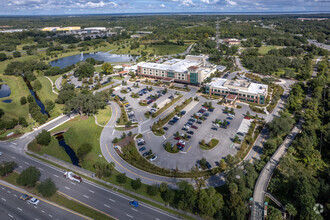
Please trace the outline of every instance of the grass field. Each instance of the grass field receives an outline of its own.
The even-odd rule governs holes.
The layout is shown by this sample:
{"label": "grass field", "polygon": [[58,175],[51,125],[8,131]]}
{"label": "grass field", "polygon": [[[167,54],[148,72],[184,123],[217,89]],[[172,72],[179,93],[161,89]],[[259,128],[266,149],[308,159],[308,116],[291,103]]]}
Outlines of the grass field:
{"label": "grass field", "polygon": [[112,114],[110,106],[107,105],[105,109],[102,109],[98,111],[97,118],[98,123],[102,125],[106,125],[107,123],[110,119]]}
{"label": "grass field", "polygon": [[[18,119],[18,117],[24,117],[29,122],[34,122],[34,120],[30,120],[28,116],[28,104],[22,105],[20,103],[20,98],[24,96],[28,96],[30,93],[22,77],[6,76],[0,76],[0,77],[3,81],[3,84],[8,84],[11,89],[11,93],[10,97],[0,98],[0,108],[4,110],[5,114],[3,117],[6,118],[14,118]],[[10,103],[5,103],[1,101],[6,99],[10,99],[13,101]]]}
{"label": "grass field", "polygon": [[278,46],[261,46],[258,51],[259,53],[263,55],[267,54],[270,50],[275,49],[282,48]]}
{"label": "grass field", "polygon": [[54,137],[52,137],[51,140],[50,144],[47,146],[41,146],[37,144],[35,143],[37,142],[30,142],[32,143],[28,145],[28,150],[40,154],[40,155],[47,154],[60,159],[69,163],[72,163],[70,158],[66,152],[65,151],[63,147],[62,147],[58,144],[58,140]]}
{"label": "grass field", "polygon": [[81,166],[86,169],[93,171],[95,171],[93,164],[98,161],[107,163],[103,157],[99,157],[99,155],[102,155],[100,148],[100,144],[99,139],[103,128],[96,125],[94,117],[90,117],[85,120],[80,119],[80,116],[78,116],[73,119],[65,123],[51,131],[52,132],[63,130],[69,128],[69,130],[64,133],[64,138],[67,144],[76,152],[79,147],[84,143],[88,143],[92,145],[92,151],[86,155],[85,159],[81,162]]}
{"label": "grass field", "polygon": [[[57,98],[57,95],[52,91],[52,87],[51,83],[47,78],[43,76],[40,76],[36,79],[40,81],[42,85],[42,89],[36,92],[39,98],[43,103],[44,105],[46,100],[50,100],[54,102]],[[59,116],[62,112],[63,105],[55,104],[55,108],[49,113],[52,119],[53,118]]]}
{"label": "grass field", "polygon": [[140,55],[141,51],[142,51],[155,54],[158,55],[162,55],[175,54],[184,52],[187,47],[188,46],[170,45],[156,45],[148,46],[146,49],[144,45],[140,45],[139,48],[137,48],[133,50],[132,51],[127,43],[126,48],[118,47],[119,46],[110,53],[121,54],[125,54]]}

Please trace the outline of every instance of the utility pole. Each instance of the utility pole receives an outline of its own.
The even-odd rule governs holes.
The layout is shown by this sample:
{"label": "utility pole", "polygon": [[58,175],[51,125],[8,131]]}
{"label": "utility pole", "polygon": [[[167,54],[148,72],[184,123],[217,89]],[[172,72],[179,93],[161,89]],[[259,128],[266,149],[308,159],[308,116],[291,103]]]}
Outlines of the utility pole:
{"label": "utility pole", "polygon": [[220,34],[219,31],[219,18],[217,18],[216,25],[216,44],[217,50],[221,49],[219,47],[219,38]]}

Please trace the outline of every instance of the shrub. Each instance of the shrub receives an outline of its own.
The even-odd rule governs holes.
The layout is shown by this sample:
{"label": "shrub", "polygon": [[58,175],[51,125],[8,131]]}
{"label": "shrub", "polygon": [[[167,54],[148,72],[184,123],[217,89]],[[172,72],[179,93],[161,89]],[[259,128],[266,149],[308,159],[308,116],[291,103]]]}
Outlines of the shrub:
{"label": "shrub", "polygon": [[23,117],[19,117],[19,121],[18,119],[19,122],[18,123],[24,127],[27,127],[28,125],[28,124],[25,118]]}
{"label": "shrub", "polygon": [[17,179],[17,182],[18,184],[23,186],[34,187],[37,181],[39,180],[40,176],[40,172],[36,167],[32,166],[31,166],[26,169],[22,171],[22,172]]}
{"label": "shrub", "polygon": [[18,165],[14,162],[9,162],[5,161],[1,163],[0,166],[0,176],[4,176],[12,172],[17,166]]}
{"label": "shrub", "polygon": [[55,194],[57,190],[55,183],[51,180],[53,179],[48,178],[47,179],[41,182],[40,184],[37,188],[38,192],[42,194],[43,196],[48,197],[49,197]]}
{"label": "shrub", "polygon": [[92,148],[91,144],[87,143],[82,144],[78,149],[77,152],[77,156],[81,159],[85,157],[90,151],[91,153]]}
{"label": "shrub", "polygon": [[159,190],[157,185],[148,185],[147,190],[147,194],[151,196],[153,196],[157,195],[157,194]]}
{"label": "shrub", "polygon": [[140,178],[136,178],[136,179],[131,181],[131,185],[133,189],[137,190],[141,188],[142,185],[141,180]]}
{"label": "shrub", "polygon": [[27,100],[25,96],[21,97],[20,101],[21,105],[25,105],[27,102]]}
{"label": "shrub", "polygon": [[122,184],[126,183],[127,179],[126,173],[121,173],[117,175],[116,178],[117,182],[121,184]]}
{"label": "shrub", "polygon": [[34,99],[32,95],[30,95],[32,94],[28,95],[27,99],[29,103],[35,102],[34,101]]}
{"label": "shrub", "polygon": [[42,132],[37,135],[36,139],[38,144],[45,146],[48,146],[51,140],[51,136],[50,132],[45,131],[47,130],[42,130]]}
{"label": "shrub", "polygon": [[0,119],[4,114],[4,113],[3,109],[0,109]]}

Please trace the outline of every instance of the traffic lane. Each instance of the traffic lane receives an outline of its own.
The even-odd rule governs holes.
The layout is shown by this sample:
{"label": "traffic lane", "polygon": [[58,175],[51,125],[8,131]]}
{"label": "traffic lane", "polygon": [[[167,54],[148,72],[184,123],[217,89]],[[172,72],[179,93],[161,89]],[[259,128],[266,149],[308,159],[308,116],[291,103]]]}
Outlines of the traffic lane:
{"label": "traffic lane", "polygon": [[[75,214],[70,212],[54,206],[48,203],[42,201],[41,200],[37,206],[27,203],[27,201],[20,200],[21,192],[15,190],[2,185],[1,184],[0,193],[0,207],[5,209],[2,211],[7,215],[8,219],[66,219],[70,220],[81,219],[83,218]],[[0,219],[5,219],[4,217]]]}
{"label": "traffic lane", "polygon": [[[138,212],[130,208],[129,204],[130,198],[123,196],[106,189],[86,180],[79,184],[73,182],[63,177],[63,171],[57,168],[51,168],[51,167],[35,161],[29,158],[24,157],[20,155],[12,156],[13,153],[5,152],[1,157],[1,161],[5,160],[8,161],[12,161],[15,157],[15,160],[19,165],[17,169],[20,172],[30,166],[37,166],[42,174],[40,179],[41,181],[47,178],[52,178],[56,185],[59,190],[88,205],[117,218],[128,218],[127,214],[131,216],[151,216],[156,217],[160,219],[168,219],[170,215],[157,209],[150,207],[142,209]],[[115,203],[113,204],[109,204],[109,201]],[[123,213],[122,210],[126,210],[126,213]]]}

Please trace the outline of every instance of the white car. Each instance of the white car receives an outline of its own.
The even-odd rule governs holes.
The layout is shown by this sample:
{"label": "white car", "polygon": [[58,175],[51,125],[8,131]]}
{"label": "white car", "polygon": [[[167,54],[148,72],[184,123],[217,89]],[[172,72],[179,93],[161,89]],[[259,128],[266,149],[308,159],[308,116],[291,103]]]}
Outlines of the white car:
{"label": "white car", "polygon": [[28,200],[28,203],[35,205],[39,205],[38,204],[40,201],[37,199],[33,197],[32,198]]}
{"label": "white car", "polygon": [[157,159],[158,157],[156,155],[151,158],[150,159],[151,162]]}
{"label": "white car", "polygon": [[183,145],[187,144],[184,142],[186,141],[181,140],[179,140],[179,143]]}
{"label": "white car", "polygon": [[229,117],[234,118],[235,116],[236,115],[230,114],[228,114]]}

